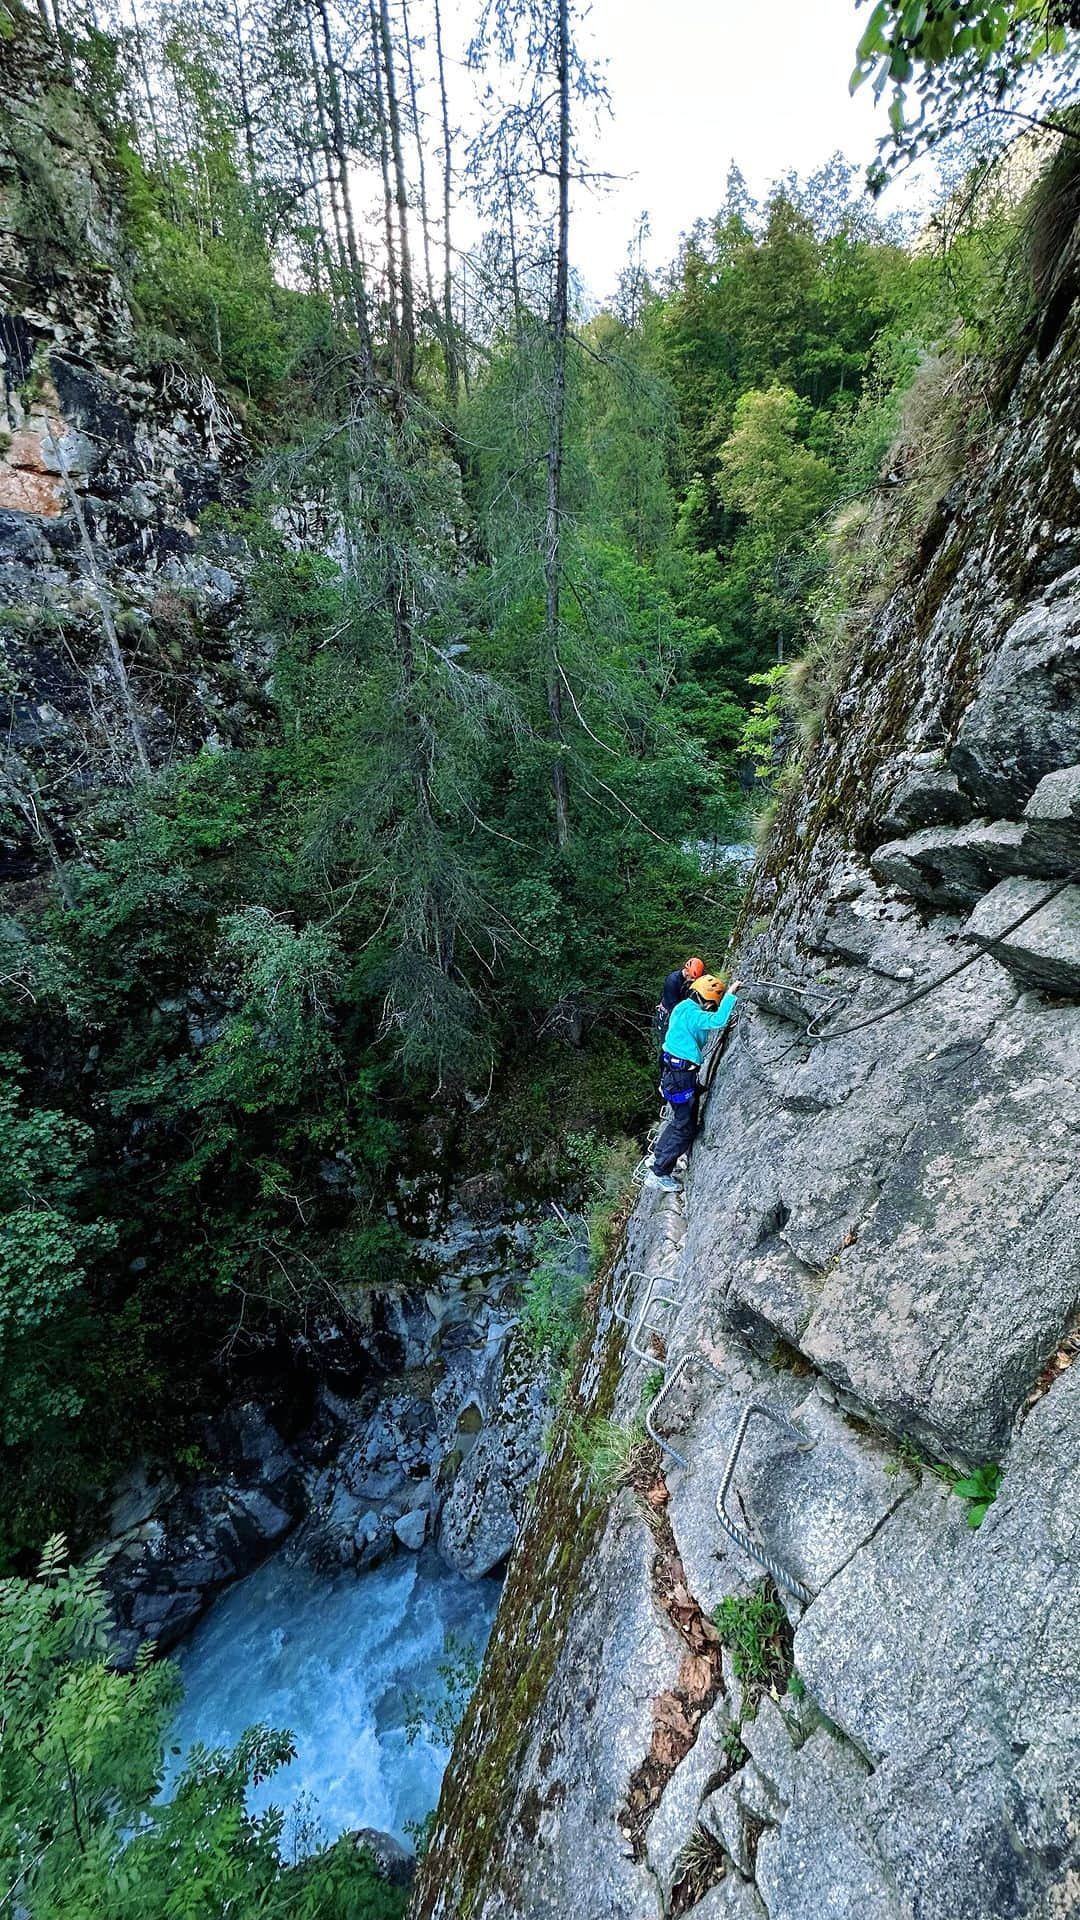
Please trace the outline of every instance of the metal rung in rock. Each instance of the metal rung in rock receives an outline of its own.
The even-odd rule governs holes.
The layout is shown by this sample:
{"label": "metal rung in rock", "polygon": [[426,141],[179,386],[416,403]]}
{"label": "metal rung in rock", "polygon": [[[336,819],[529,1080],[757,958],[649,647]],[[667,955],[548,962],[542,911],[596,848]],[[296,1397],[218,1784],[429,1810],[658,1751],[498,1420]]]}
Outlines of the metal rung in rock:
{"label": "metal rung in rock", "polygon": [[644,1270],[636,1269],[626,1273],[612,1302],[612,1309],[615,1316],[622,1324],[629,1326],[633,1317],[627,1310],[633,1281],[650,1278]]}
{"label": "metal rung in rock", "polygon": [[630,1350],[643,1362],[655,1364],[658,1358],[655,1352],[642,1345],[642,1338],[646,1335],[663,1340],[665,1336],[662,1328],[649,1321],[649,1316],[654,1307],[676,1308],[681,1304],[676,1298],[657,1293],[656,1289],[662,1278],[658,1273],[651,1278],[644,1294],[630,1337]]}
{"label": "metal rung in rock", "polygon": [[654,1423],[662,1405],[691,1366],[699,1366],[718,1380],[723,1380],[723,1376],[701,1355],[695,1352],[686,1352],[667,1376],[662,1387],[649,1408],[645,1420],[646,1431],[656,1444],[684,1469],[688,1466],[688,1460],[657,1431]]}
{"label": "metal rung in rock", "polygon": [[812,1593],[777,1561],[763,1551],[727,1514],[724,1503],[733,1477],[736,1461],[751,1419],[756,1414],[771,1421],[786,1431],[803,1452],[809,1451],[818,1443],[785,1417],[761,1403],[752,1402],[743,1410],[715,1502],[718,1520],[730,1539],[745,1553],[768,1571],[779,1586],[808,1606],[813,1598]]}
{"label": "metal rung in rock", "polygon": [[654,1275],[649,1275],[643,1267],[630,1267],[630,1271],[623,1276],[623,1282],[610,1305],[616,1320],[623,1321],[623,1327],[627,1327],[635,1316],[625,1310],[630,1304],[630,1294],[635,1281],[647,1281]]}

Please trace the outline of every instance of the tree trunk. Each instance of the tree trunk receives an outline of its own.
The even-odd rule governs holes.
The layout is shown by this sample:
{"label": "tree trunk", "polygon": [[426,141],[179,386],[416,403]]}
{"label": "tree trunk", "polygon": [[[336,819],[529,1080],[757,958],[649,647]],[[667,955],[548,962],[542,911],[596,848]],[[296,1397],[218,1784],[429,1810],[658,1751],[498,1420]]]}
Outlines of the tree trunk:
{"label": "tree trunk", "polygon": [[387,270],[388,308],[388,332],[395,383],[401,388],[403,378],[401,333],[399,324],[397,256],[394,234],[393,199],[390,172],[390,160],[380,27],[376,9],[376,0],[371,0],[370,19],[375,76],[375,90],[378,118],[380,164],[383,187],[383,209]]}
{"label": "tree trunk", "polygon": [[514,219],[513,186],[509,165],[504,170],[504,180],[506,196],[511,287],[515,337],[520,347],[521,336],[521,307],[515,226]]}
{"label": "tree trunk", "polygon": [[390,143],[393,163],[400,269],[401,326],[401,382],[404,388],[411,388],[415,369],[416,332],[411,257],[408,228],[408,195],[404,168],[399,107],[387,0],[379,0],[379,19],[385,81]]}
{"label": "tree trunk", "polygon": [[322,28],[326,59],[327,92],[344,218],[347,250],[353,290],[353,302],[367,378],[374,380],[374,362],[364,275],[357,240],[348,167],[348,151],[327,6],[327,0],[317,0]]}
{"label": "tree trunk", "polygon": [[143,774],[149,776],[151,768],[136,702],[121,650],[112,607],[112,600],[101,574],[81,502],[73,483],[60,436],[54,428],[49,434],[69,503],[75,518],[92,586],[99,606],[109,654],[128,725],[133,748]]}
{"label": "tree trunk", "polygon": [[410,31],[407,0],[402,0],[402,13],[405,42],[411,111],[417,149],[420,204],[426,292],[429,311],[434,314],[436,306],[432,272],[430,233],[425,154],[420,119],[417,88]]}
{"label": "tree trunk", "polygon": [[444,354],[448,394],[453,403],[458,399],[459,373],[454,326],[452,272],[451,221],[452,195],[452,159],[441,23],[440,0],[434,0],[435,28],[443,139],[443,249],[444,255],[443,300]]}
{"label": "tree trunk", "polygon": [[355,289],[351,289],[351,281],[334,159],[326,107],[325,93],[317,51],[310,3],[304,6],[311,75],[319,133],[319,140],[330,203],[335,240],[336,257],[331,253],[320,201],[318,216],[331,287],[336,284],[346,294],[346,306],[352,318],[356,321]]}
{"label": "tree trunk", "polygon": [[254,195],[257,190],[257,167],[252,119],[247,80],[247,71],[239,7],[239,0],[232,0],[232,16],[237,62],[237,71],[245,147],[250,184]]}
{"label": "tree trunk", "polygon": [[558,663],[561,615],[561,543],[562,487],[566,400],[566,367],[569,297],[568,239],[569,231],[570,110],[568,0],[557,0],[556,69],[559,105],[556,270],[550,320],[552,354],[544,560],[547,653],[547,704],[557,756],[553,772],[557,841],[563,848],[569,839],[569,809],[565,761],[563,757],[562,694]]}

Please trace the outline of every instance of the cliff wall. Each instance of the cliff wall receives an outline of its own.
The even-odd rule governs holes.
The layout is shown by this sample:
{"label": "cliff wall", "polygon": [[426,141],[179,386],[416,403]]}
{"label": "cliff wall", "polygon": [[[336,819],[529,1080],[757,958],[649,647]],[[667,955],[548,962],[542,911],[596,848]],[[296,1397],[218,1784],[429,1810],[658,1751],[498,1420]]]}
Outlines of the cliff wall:
{"label": "cliff wall", "polygon": [[[1011,923],[1080,863],[1080,312],[1062,290],[968,469],[927,530],[920,562],[861,643],[756,880],[735,969],[754,983],[722,1060],[682,1197],[644,1193],[594,1303],[594,1330],[571,1399],[581,1417],[632,1420],[655,1387],[615,1307],[635,1317],[653,1275],[664,1281],[641,1340],[671,1384],[655,1416],[665,1449],[637,1448],[614,1500],[595,1497],[565,1433],[548,1462],[515,1554],[485,1673],[448,1774],[413,1913],[442,1920],[643,1920],[691,1913],[699,1920],[1008,1920],[1080,1908],[1080,1370],[1074,1367],[1079,1289],[1080,886],[1069,884],[1003,943],[905,1010],[889,1010]],[[755,1402],[726,1509],[806,1600],[779,1590],[718,1524],[716,1496],[742,1414]]]}
{"label": "cliff wall", "polygon": [[121,180],[109,137],[81,101],[54,43],[30,14],[20,11],[17,31],[0,43],[0,714],[5,739],[0,774],[0,877],[13,910],[34,899],[37,875],[79,850],[85,803],[97,790],[211,743],[242,743],[265,717],[266,649],[239,623],[240,591],[226,549],[214,553],[195,521],[209,504],[239,497],[245,448],[237,422],[219,391],[173,345],[138,328],[125,295]]}

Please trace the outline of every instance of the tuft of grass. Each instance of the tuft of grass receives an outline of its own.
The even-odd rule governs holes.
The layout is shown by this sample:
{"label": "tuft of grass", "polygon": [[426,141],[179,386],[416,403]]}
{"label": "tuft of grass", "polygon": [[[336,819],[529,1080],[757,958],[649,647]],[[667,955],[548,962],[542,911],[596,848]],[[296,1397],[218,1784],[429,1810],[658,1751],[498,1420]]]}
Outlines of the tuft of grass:
{"label": "tuft of grass", "polygon": [[642,1450],[647,1440],[642,1422],[635,1420],[628,1428],[609,1418],[597,1418],[587,1421],[575,1417],[570,1426],[570,1444],[576,1458],[586,1467],[591,1487],[601,1498],[610,1499],[619,1488],[630,1483],[640,1463]]}
{"label": "tuft of grass", "polygon": [[729,1858],[721,1842],[698,1823],[676,1858],[673,1877],[672,1914],[680,1915],[692,1912],[711,1887],[718,1883],[729,1870]]}

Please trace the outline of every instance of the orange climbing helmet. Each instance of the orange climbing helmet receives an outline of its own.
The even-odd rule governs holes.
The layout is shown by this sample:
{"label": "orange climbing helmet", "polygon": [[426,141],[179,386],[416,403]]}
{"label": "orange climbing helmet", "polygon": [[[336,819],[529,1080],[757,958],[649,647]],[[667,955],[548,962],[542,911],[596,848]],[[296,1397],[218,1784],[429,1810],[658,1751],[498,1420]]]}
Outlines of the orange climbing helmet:
{"label": "orange climbing helmet", "polygon": [[703,973],[696,981],[691,990],[691,997],[710,1010],[718,1008],[726,990],[724,982],[715,975]]}
{"label": "orange climbing helmet", "polygon": [[699,957],[691,957],[685,963],[682,969],[683,974],[688,980],[695,981],[701,978],[705,974],[704,962]]}

